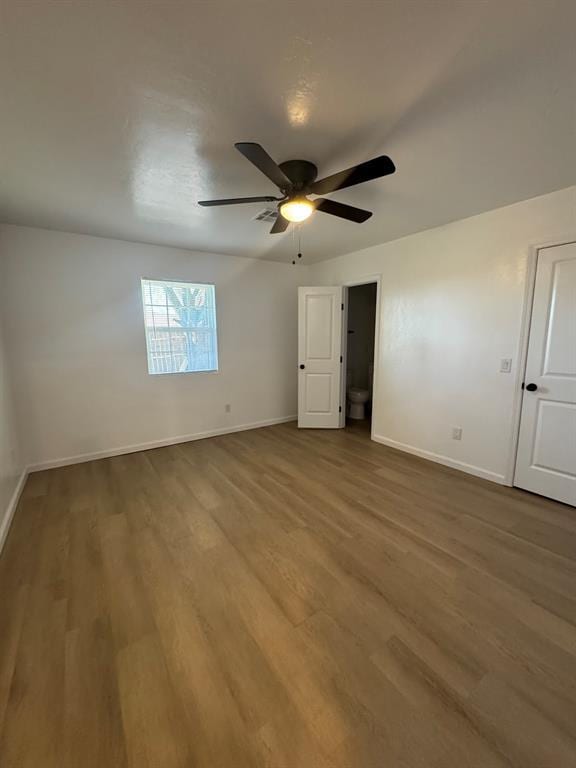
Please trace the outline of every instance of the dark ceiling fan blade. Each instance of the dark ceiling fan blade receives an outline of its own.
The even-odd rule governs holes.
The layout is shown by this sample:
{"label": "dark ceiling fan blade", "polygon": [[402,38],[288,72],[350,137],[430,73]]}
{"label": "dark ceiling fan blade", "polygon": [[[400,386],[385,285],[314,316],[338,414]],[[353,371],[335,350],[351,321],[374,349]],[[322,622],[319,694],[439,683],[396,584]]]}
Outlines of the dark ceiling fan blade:
{"label": "dark ceiling fan blade", "polygon": [[357,223],[363,223],[372,216],[372,212],[367,211],[362,209],[345,204],[329,199],[320,198],[320,199],[313,201],[316,210],[336,216]]}
{"label": "dark ceiling fan blade", "polygon": [[395,172],[395,166],[391,159],[387,156],[380,156],[378,157],[314,182],[310,187],[309,191],[314,194],[326,194],[337,190],[346,188],[391,174]]}
{"label": "dark ceiling fan blade", "polygon": [[278,211],[278,216],[271,229],[269,234],[275,234],[284,232],[288,227],[290,222],[286,219]]}
{"label": "dark ceiling fan blade", "polygon": [[264,149],[260,144],[249,142],[240,142],[235,144],[236,149],[240,152],[278,187],[282,190],[291,187],[291,181]]}
{"label": "dark ceiling fan blade", "polygon": [[278,201],[283,198],[278,198],[271,196],[260,196],[256,197],[237,198],[227,199],[219,199],[215,200],[199,201],[198,204],[205,207],[212,206],[219,206],[239,204],[249,203]]}

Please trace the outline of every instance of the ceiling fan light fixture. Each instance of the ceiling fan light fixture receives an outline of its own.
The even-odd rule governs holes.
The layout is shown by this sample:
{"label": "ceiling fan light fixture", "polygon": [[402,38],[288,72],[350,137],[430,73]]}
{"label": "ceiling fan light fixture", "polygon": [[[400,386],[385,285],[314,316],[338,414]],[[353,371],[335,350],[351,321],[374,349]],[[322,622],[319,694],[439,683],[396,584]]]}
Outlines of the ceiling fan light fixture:
{"label": "ceiling fan light fixture", "polygon": [[314,204],[305,198],[294,198],[280,205],[280,212],[283,217],[290,222],[297,223],[307,220],[314,210]]}

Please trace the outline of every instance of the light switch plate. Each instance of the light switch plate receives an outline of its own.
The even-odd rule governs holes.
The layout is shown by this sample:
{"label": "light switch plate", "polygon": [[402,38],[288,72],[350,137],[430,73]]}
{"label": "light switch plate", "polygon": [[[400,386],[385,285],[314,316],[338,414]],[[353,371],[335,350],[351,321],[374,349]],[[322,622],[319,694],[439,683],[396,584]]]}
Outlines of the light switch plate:
{"label": "light switch plate", "polygon": [[512,369],[512,359],[510,358],[503,358],[500,362],[500,372],[505,373],[510,373]]}

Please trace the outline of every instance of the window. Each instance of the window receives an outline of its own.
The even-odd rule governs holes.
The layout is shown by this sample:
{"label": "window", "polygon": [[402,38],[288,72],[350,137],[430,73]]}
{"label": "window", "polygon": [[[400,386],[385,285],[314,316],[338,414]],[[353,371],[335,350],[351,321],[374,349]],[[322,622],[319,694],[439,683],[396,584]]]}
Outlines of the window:
{"label": "window", "polygon": [[215,301],[215,290],[214,285],[142,279],[142,290],[149,374],[155,374],[212,371],[218,370],[217,339]]}

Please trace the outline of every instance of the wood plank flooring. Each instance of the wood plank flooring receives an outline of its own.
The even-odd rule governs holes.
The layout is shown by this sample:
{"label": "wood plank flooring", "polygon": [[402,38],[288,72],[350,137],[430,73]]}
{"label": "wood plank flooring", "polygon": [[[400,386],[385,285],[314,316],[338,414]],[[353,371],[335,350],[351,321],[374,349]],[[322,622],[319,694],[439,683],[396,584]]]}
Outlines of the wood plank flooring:
{"label": "wood plank flooring", "polygon": [[372,443],[359,431],[299,431],[289,424],[37,473],[29,478],[0,563],[0,765],[5,768],[568,768],[576,767],[576,510],[517,490],[503,488]]}

